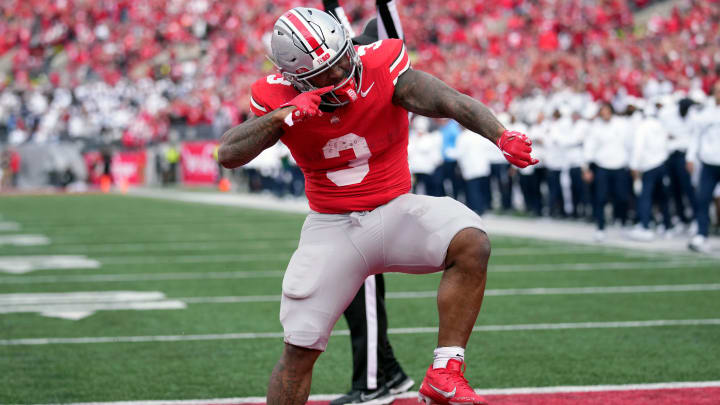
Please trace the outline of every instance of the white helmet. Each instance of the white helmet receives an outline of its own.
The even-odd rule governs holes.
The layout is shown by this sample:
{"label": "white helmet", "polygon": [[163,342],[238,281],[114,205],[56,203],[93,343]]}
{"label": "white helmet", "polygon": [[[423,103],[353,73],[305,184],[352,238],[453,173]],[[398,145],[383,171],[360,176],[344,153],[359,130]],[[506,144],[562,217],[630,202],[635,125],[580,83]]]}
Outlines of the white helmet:
{"label": "white helmet", "polygon": [[324,72],[344,58],[348,59],[352,68],[348,75],[329,92],[323,96],[322,105],[339,107],[357,99],[357,89],[361,87],[362,64],[353,46],[351,38],[342,25],[333,16],[318,9],[300,7],[296,7],[283,14],[275,23],[271,39],[272,61],[279,69],[285,79],[301,92],[313,90],[317,88],[310,83],[310,79]]}

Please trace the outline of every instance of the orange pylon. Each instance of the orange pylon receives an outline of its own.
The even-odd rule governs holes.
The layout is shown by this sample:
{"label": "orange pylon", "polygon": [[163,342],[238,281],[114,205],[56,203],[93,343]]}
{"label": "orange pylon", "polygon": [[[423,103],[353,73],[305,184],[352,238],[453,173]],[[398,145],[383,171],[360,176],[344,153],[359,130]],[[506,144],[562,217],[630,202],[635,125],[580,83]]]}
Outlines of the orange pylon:
{"label": "orange pylon", "polygon": [[110,176],[106,175],[102,175],[100,179],[100,186],[101,190],[103,193],[107,193],[110,191],[111,185],[111,180]]}
{"label": "orange pylon", "polygon": [[230,181],[226,178],[221,178],[218,184],[218,189],[222,192],[226,192],[230,191],[231,187],[231,185]]}

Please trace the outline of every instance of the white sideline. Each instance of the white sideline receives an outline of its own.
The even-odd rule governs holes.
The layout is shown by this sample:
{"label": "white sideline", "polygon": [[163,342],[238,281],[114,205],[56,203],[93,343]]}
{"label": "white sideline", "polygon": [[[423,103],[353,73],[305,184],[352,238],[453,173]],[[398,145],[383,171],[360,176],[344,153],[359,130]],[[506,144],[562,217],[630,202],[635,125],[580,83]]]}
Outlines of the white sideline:
{"label": "white sideline", "polygon": [[[33,345],[68,344],[111,343],[166,342],[191,341],[235,340],[271,338],[281,338],[285,335],[281,332],[265,332],[261,333],[238,333],[216,334],[186,335],[132,336],[102,337],[56,338],[25,338],[0,340],[0,346]],[[720,318],[709,318],[707,319],[672,320],[623,321],[609,322],[550,323],[528,324],[495,325],[475,326],[472,331],[485,332],[558,330],[579,329],[604,329],[679,326],[695,326],[720,325]],[[437,327],[418,327],[414,328],[388,328],[388,334],[416,334],[437,333]],[[332,332],[332,336],[349,336],[349,330],[337,330]]]}
{"label": "white sideline", "polygon": [[[612,385],[568,386],[542,387],[528,387],[493,389],[481,389],[476,391],[483,395],[509,395],[532,394],[572,393],[593,392],[620,391],[675,389],[709,388],[720,387],[720,381],[705,381],[701,382],[677,382],[655,383]],[[102,402],[71,403],[66,405],[198,405],[215,404],[219,405],[242,404],[252,404],[265,403],[266,397],[239,397],[233,398],[196,399],[188,400],[153,400]],[[328,401],[336,398],[341,394],[317,394],[309,396],[309,401]],[[396,398],[413,398],[417,397],[417,392],[413,391],[397,395]]]}

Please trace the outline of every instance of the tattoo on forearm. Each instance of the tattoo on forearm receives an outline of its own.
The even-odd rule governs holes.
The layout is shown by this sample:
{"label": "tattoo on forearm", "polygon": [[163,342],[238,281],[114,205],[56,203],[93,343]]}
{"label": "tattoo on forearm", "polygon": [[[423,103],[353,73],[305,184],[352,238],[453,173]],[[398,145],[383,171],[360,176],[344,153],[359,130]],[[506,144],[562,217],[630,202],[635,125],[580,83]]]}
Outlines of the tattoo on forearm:
{"label": "tattoo on forearm", "polygon": [[254,117],[230,129],[224,133],[221,139],[221,146],[219,152],[219,160],[224,165],[230,167],[235,167],[243,165],[250,161],[264,150],[277,142],[283,133],[282,127],[278,121],[274,116],[274,111],[261,117]]}
{"label": "tattoo on forearm", "polygon": [[435,77],[424,72],[413,70],[407,70],[397,81],[393,98],[394,103],[401,106],[414,113],[431,117],[442,117],[453,118],[465,127],[484,136],[495,143],[501,135],[505,128],[485,105],[478,101],[457,91]]}

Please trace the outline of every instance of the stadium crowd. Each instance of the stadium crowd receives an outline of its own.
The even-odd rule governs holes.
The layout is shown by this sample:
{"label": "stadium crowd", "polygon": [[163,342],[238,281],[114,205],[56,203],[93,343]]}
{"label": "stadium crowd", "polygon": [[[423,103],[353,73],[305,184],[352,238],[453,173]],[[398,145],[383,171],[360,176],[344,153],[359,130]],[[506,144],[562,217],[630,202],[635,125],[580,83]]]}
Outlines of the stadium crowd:
{"label": "stadium crowd", "polygon": [[[521,190],[521,206],[535,215],[594,216],[601,239],[604,222],[594,207],[592,186],[611,187],[619,221],[629,220],[629,207],[635,207],[641,226],[635,237],[648,239],[648,199],[662,203],[661,191],[648,198],[631,180],[633,172],[643,184],[647,163],[635,154],[637,141],[657,121],[672,138],[664,147],[675,168],[679,163],[676,152],[686,152],[693,134],[705,130],[696,121],[716,107],[711,88],[720,75],[720,3],[716,0],[678,0],[666,16],[655,15],[638,25],[632,13],[658,1],[640,0],[505,0],[494,2],[447,0],[438,8],[427,2],[401,2],[399,6],[413,67],[433,73],[458,89],[505,113],[506,126],[529,133],[545,166],[512,173],[497,152],[467,135],[456,124],[414,119],[410,158],[420,189],[429,194],[449,193],[465,199],[475,210],[484,211],[491,201],[484,177],[497,181],[502,210],[519,206],[511,190]],[[75,139],[134,148],[171,140],[171,125],[212,125],[218,134],[249,115],[249,88],[254,79],[275,71],[267,55],[270,28],[281,11],[300,4],[321,8],[321,1],[97,0],[13,0],[0,3],[0,143],[13,145]],[[302,181],[286,153],[278,145],[248,167],[252,188],[302,193]],[[671,212],[684,224],[691,223],[694,191],[674,168],[670,183]],[[604,126],[627,144],[625,160],[602,167],[603,156],[592,156],[594,136]],[[373,1],[346,1],[343,6],[357,30],[375,12]],[[616,111],[608,121],[598,115],[604,104]],[[469,150],[478,151],[467,164]],[[665,220],[664,229],[674,226]]]}
{"label": "stadium crowd", "polygon": [[[321,7],[320,2],[292,0],[268,1],[151,0],[135,1],[64,0],[48,3],[37,0],[14,0],[0,3],[0,131],[14,144],[30,139],[42,142],[63,136],[100,138],[107,141],[123,140],[127,147],[167,138],[169,123],[236,125],[248,112],[248,88],[257,76],[274,70],[267,58],[268,32],[278,12],[301,3]],[[569,88],[589,93],[597,101],[623,93],[641,97],[653,83],[681,91],[708,90],[720,71],[719,25],[720,11],[717,0],[681,0],[668,18],[656,16],[643,26],[635,26],[631,10],[647,5],[647,0],[561,0],[478,2],[470,0],[451,0],[436,8],[425,2],[408,2],[401,5],[408,47],[413,50],[413,66],[435,74],[457,88],[502,111],[514,100],[540,91],[547,94]],[[372,2],[359,1],[345,4],[350,19],[359,27],[375,11]]]}

